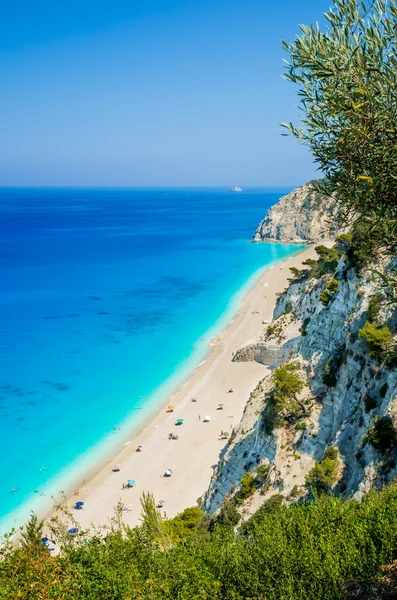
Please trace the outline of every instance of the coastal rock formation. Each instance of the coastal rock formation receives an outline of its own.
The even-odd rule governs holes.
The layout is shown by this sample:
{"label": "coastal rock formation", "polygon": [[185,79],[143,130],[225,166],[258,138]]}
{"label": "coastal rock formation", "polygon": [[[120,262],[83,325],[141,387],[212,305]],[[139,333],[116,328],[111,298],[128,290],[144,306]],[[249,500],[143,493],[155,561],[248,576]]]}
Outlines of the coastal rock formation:
{"label": "coastal rock formation", "polygon": [[259,225],[252,241],[278,242],[283,243],[316,243],[326,240],[333,240],[339,231],[337,219],[339,208],[334,198],[325,196],[314,190],[312,183],[308,182],[280,199],[278,203],[272,207]]}
{"label": "coastal rock formation", "polygon": [[[367,322],[370,304],[380,291],[371,270],[363,269],[359,274],[346,258],[342,256],[334,273],[314,278],[300,276],[278,300],[272,323],[263,331],[257,344],[250,344],[236,353],[234,360],[266,362],[267,352],[271,351],[274,358],[273,366],[285,361],[296,366],[306,386],[303,394],[310,409],[299,427],[295,422],[266,432],[266,411],[272,388],[272,374],[268,375],[251,394],[240,424],[235,430],[216,468],[209,488],[203,500],[203,506],[210,514],[217,510],[225,499],[233,496],[241,485],[241,479],[245,472],[255,473],[259,465],[269,465],[269,477],[266,485],[256,490],[239,511],[247,517],[257,510],[265,500],[276,493],[288,500],[299,498],[308,492],[305,482],[308,472],[322,459],[327,448],[334,446],[338,449],[340,464],[338,478],[333,488],[334,492],[353,496],[359,500],[371,487],[380,487],[397,476],[397,464],[393,444],[387,453],[368,440],[367,433],[379,417],[389,417],[393,426],[397,427],[397,361],[393,353],[381,355],[369,351],[368,341],[358,334]],[[389,329],[393,336],[393,344],[397,342],[397,308],[383,300],[377,307],[376,322]],[[326,302],[320,300],[329,286],[330,280],[338,282],[336,291],[331,299]]]}

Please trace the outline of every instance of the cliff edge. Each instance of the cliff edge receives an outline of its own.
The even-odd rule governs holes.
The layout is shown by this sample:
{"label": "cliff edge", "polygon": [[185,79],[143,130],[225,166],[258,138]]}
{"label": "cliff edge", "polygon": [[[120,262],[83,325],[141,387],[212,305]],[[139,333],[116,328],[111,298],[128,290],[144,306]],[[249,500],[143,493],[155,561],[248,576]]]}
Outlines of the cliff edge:
{"label": "cliff edge", "polygon": [[322,195],[315,190],[312,182],[308,182],[280,199],[278,203],[271,208],[259,225],[252,240],[258,242],[303,243],[316,243],[326,240],[333,240],[339,232],[339,227],[337,218],[340,211],[335,198]]}

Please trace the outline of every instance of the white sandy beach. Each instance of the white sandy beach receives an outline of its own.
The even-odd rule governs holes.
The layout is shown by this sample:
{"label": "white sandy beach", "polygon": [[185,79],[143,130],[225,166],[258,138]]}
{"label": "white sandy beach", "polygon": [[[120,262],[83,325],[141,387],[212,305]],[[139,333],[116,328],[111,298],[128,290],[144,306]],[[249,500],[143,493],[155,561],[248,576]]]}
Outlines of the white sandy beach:
{"label": "white sandy beach", "polygon": [[[221,430],[230,433],[241,417],[249,394],[268,371],[267,367],[257,363],[232,362],[232,356],[238,348],[259,335],[265,326],[262,322],[271,320],[277,296],[287,285],[287,280],[291,275],[289,267],[300,267],[303,260],[316,257],[313,246],[302,252],[267,269],[243,299],[238,313],[230,324],[213,340],[214,349],[207,359],[193,374],[181,389],[165,402],[164,407],[147,427],[113,458],[111,462],[73,496],[67,503],[70,508],[78,501],[85,502],[83,510],[73,512],[75,518],[84,530],[92,524],[98,526],[106,524],[114,513],[114,508],[120,500],[129,509],[123,513],[125,523],[131,525],[138,524],[141,510],[140,499],[142,492],[152,492],[157,501],[164,500],[164,508],[167,518],[173,517],[187,507],[195,505],[208,486],[212,473],[212,466],[217,463],[221,451],[227,441],[218,439]],[[130,489],[121,489],[128,479],[135,479],[136,485]],[[169,432],[179,434],[179,440],[168,440]],[[173,470],[172,476],[167,478],[162,475],[168,467]],[[177,418],[184,419],[183,426],[174,426]],[[166,412],[169,404],[176,406],[173,413]],[[115,464],[120,464],[120,472],[112,472]],[[202,419],[208,414],[212,420],[205,424]],[[224,410],[216,410],[219,403],[224,403]],[[143,446],[142,452],[135,452],[139,444]],[[227,393],[233,387],[233,393]]]}

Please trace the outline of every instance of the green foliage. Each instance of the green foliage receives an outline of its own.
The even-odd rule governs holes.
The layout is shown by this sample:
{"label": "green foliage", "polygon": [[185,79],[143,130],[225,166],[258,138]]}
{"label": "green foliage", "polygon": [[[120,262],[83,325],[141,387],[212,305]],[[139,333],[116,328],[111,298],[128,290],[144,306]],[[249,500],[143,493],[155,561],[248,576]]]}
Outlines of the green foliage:
{"label": "green foliage", "polygon": [[169,531],[167,529],[159,511],[156,509],[156,505],[154,497],[151,493],[146,493],[144,492],[141,497],[141,506],[142,510],[140,519],[142,523],[142,532],[148,543],[151,543],[164,549],[171,546],[171,537]]}
{"label": "green foliage", "polygon": [[275,428],[281,427],[287,423],[292,423],[305,414],[306,410],[302,402],[298,400],[297,396],[303,389],[305,385],[297,373],[299,370],[296,365],[285,363],[274,370],[272,377],[274,388],[271,394],[268,398],[264,409],[262,413],[262,425],[266,434],[270,434]]}
{"label": "green foliage", "polygon": [[306,336],[307,334],[307,328],[310,322],[310,317],[306,317],[303,321],[300,330],[300,332],[302,336]]}
{"label": "green foliage", "polygon": [[367,432],[364,440],[369,442],[382,453],[390,452],[396,445],[397,441],[397,433],[389,416],[379,417],[375,420],[373,425]]}
{"label": "green foliage", "polygon": [[318,493],[329,492],[333,485],[336,483],[338,474],[339,464],[338,451],[334,446],[327,449],[321,462],[316,463],[315,467],[310,471],[306,477],[306,484],[312,491],[316,491]]}
{"label": "green foliage", "polygon": [[233,529],[239,522],[241,517],[237,509],[235,499],[227,500],[224,501],[218,514],[212,517],[210,524],[210,530],[213,530],[215,525]]}
{"label": "green foliage", "polygon": [[192,507],[186,509],[171,520],[164,522],[164,529],[169,535],[173,542],[180,542],[185,540],[196,532],[202,522],[204,514],[202,510],[198,507]]}
{"label": "green foliage", "polygon": [[347,580],[375,581],[382,576],[380,565],[389,563],[395,555],[397,544],[397,488],[395,484],[378,492],[371,492],[360,502],[322,495],[316,501],[282,505],[282,496],[272,496],[236,535],[230,527],[217,527],[211,532],[199,528],[185,540],[164,550],[147,542],[141,527],[126,530],[123,534],[116,531],[103,531],[100,536],[95,533],[87,533],[88,544],[62,546],[60,555],[52,557],[49,552],[33,556],[28,548],[19,547],[4,555],[0,563],[0,600],[221,600],[232,599],[301,600],[337,599],[343,597],[341,586]]}
{"label": "green foliage", "polygon": [[342,253],[336,246],[329,248],[323,245],[321,245],[314,248],[320,259],[312,267],[309,274],[309,278],[319,278],[327,274],[333,274],[335,271]]}
{"label": "green foliage", "polygon": [[310,147],[315,160],[326,177],[326,182],[317,186],[318,191],[336,192],[344,217],[359,218],[370,223],[373,231],[381,231],[383,240],[391,248],[395,248],[397,241],[397,181],[395,177],[397,166],[395,90],[397,86],[397,59],[395,49],[395,24],[397,17],[397,8],[394,0],[375,2],[361,2],[357,0],[335,0],[333,7],[324,15],[328,25],[321,31],[319,25],[301,26],[301,34],[291,43],[284,42],[283,46],[289,55],[285,78],[299,87],[299,94],[304,115],[301,127],[285,125],[296,138]]}
{"label": "green foliage", "polygon": [[256,527],[260,526],[261,522],[269,515],[271,515],[279,511],[281,508],[284,498],[281,494],[275,494],[271,496],[271,497],[264,501],[260,508],[244,523],[242,525],[240,531],[242,535],[248,536],[255,532]]}
{"label": "green foliage", "polygon": [[382,302],[382,298],[379,294],[375,294],[370,298],[367,311],[367,321],[372,322],[377,322]]}
{"label": "green foliage", "polygon": [[255,492],[256,488],[256,479],[254,473],[250,472],[243,473],[240,483],[240,487],[238,491],[235,496],[235,501],[239,504],[248,498]]}
{"label": "green foliage", "polygon": [[372,228],[370,224],[363,222],[357,222],[353,228],[352,239],[350,246],[347,251],[347,256],[351,265],[355,267],[358,272],[363,268],[368,267],[376,257],[377,253],[377,248],[380,242],[377,238],[377,232],[372,230]]}
{"label": "green foliage", "polygon": [[289,301],[288,300],[285,306],[284,314],[288,314],[292,312],[292,303]]}
{"label": "green foliage", "polygon": [[35,553],[47,551],[41,540],[43,536],[43,530],[44,522],[43,520],[39,521],[37,516],[32,512],[29,520],[21,533],[21,542],[24,547]]}
{"label": "green foliage", "polygon": [[269,476],[270,472],[270,465],[266,463],[262,463],[264,464],[259,465],[256,469],[255,477],[256,481],[259,485],[263,485],[267,483],[268,481]]}
{"label": "green foliage", "polygon": [[352,241],[352,234],[348,233],[350,234],[342,234],[336,237],[335,241],[338,249],[342,251],[346,251],[350,246]]}
{"label": "green foliage", "polygon": [[335,279],[332,279],[327,285],[321,293],[319,297],[319,299],[324,305],[328,305],[335,295],[338,289],[339,283],[339,281]]}
{"label": "green foliage", "polygon": [[344,361],[346,356],[346,350],[344,344],[334,355],[333,357],[329,359],[325,368],[322,375],[322,379],[323,383],[329,387],[335,387],[337,382],[339,371]]}
{"label": "green foliage", "polygon": [[299,370],[296,365],[288,364],[283,364],[274,370],[272,377],[274,385],[275,386],[273,395],[276,401],[282,402],[288,399],[293,399],[304,389],[304,383],[297,374]]}
{"label": "green foliage", "polygon": [[393,339],[391,331],[387,326],[383,326],[367,321],[364,326],[359,332],[359,338],[364,339],[367,343],[370,355],[379,358],[387,352],[391,347]]}
{"label": "green foliage", "polygon": [[369,394],[366,394],[364,398],[365,411],[368,413],[369,412],[378,406],[378,404],[375,398]]}
{"label": "green foliage", "polygon": [[303,421],[298,421],[300,422],[296,423],[295,428],[296,431],[303,431],[307,429],[307,424]]}

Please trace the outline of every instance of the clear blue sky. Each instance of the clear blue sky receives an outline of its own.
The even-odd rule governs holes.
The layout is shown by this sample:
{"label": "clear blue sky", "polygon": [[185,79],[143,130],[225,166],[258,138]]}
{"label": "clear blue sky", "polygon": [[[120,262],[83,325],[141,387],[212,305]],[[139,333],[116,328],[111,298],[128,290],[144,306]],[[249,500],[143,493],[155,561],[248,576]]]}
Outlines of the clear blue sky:
{"label": "clear blue sky", "polygon": [[0,72],[2,92],[0,96],[0,185],[189,186],[225,186],[297,185],[314,176],[315,168],[309,153],[292,139],[280,136],[279,122],[298,119],[296,89],[281,78],[283,53],[280,46],[280,39],[293,40],[300,23],[311,23],[320,19],[332,0],[19,0],[0,3]]}

